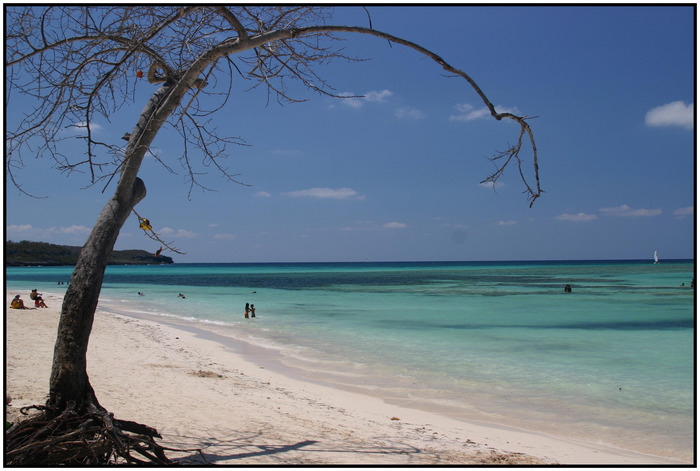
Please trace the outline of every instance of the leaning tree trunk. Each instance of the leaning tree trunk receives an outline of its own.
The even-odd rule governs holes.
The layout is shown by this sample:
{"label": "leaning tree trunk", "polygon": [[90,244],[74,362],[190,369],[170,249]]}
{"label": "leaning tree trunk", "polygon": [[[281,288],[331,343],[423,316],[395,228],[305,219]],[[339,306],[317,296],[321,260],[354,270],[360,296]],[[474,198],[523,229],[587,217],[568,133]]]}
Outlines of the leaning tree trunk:
{"label": "leaning tree trunk", "polygon": [[[177,82],[164,85],[154,94],[142,113],[125,152],[120,178],[113,196],[102,210],[80,254],[63,302],[54,352],[49,395],[45,406],[29,406],[44,411],[31,419],[14,424],[5,434],[5,464],[26,466],[69,465],[142,464],[174,464],[165,454],[166,449],[155,442],[155,438],[161,438],[156,429],[134,422],[117,419],[100,405],[87,375],[87,348],[106,266],[121,228],[137,203],[146,196],[146,185],[137,176],[145,153],[163,123],[180,101],[186,88]],[[201,454],[202,450],[179,450]]]}
{"label": "leaning tree trunk", "polygon": [[85,245],[81,251],[63,302],[54,354],[50,383],[50,393],[47,406],[50,410],[58,412],[70,409],[80,412],[100,407],[89,381],[86,366],[86,356],[89,336],[91,331],[106,266],[121,228],[136,204],[146,196],[146,188],[142,180],[137,178],[134,182],[132,193],[125,198],[115,194],[102,211]]}
{"label": "leaning tree trunk", "polygon": [[137,176],[146,151],[164,122],[182,97],[182,88],[172,82],[160,87],[153,95],[144,109],[127,146],[119,180],[114,195],[102,210],[80,254],[63,301],[51,372],[49,397],[46,404],[48,414],[56,416],[70,409],[78,414],[102,409],[89,382],[86,357],[89,339],[107,262],[112,252],[120,230],[136,204],[146,196],[146,186]]}
{"label": "leaning tree trunk", "polygon": [[[137,464],[173,464],[165,454],[166,449],[156,443],[155,438],[160,438],[157,430],[139,423],[117,419],[100,405],[87,375],[87,347],[107,263],[120,231],[136,204],[146,196],[146,185],[137,176],[144,157],[155,136],[199,75],[216,55],[212,54],[204,57],[179,78],[170,79],[155,92],[142,112],[127,145],[121,167],[120,178],[113,196],[102,210],[80,254],[63,301],[52,365],[49,395],[45,406],[29,406],[44,411],[33,418],[13,425],[5,434],[5,465],[42,466],[59,464],[78,465],[102,465],[112,463]],[[201,450],[178,450],[192,452],[201,454]]]}

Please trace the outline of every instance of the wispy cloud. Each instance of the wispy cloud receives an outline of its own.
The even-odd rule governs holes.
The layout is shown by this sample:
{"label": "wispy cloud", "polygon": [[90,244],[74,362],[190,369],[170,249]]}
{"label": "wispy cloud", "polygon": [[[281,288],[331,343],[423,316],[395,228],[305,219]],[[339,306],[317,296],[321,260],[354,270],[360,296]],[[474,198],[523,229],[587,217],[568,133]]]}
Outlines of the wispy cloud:
{"label": "wispy cloud", "polygon": [[[58,234],[80,235],[86,235],[90,233],[90,228],[83,226],[77,225],[73,225],[68,227],[61,227],[55,230]],[[55,228],[50,228],[53,229]]]}
{"label": "wispy cloud", "polygon": [[340,102],[343,104],[352,108],[358,109],[362,107],[367,103],[384,103],[394,94],[389,89],[385,89],[379,91],[375,90],[369,91],[359,96],[351,92],[344,92],[339,94],[339,96],[348,98],[341,98]]}
{"label": "wispy cloud", "polygon": [[499,181],[493,182],[488,181],[490,182],[483,182],[479,183],[479,186],[484,188],[495,189],[501,188],[506,185],[504,183]]}
{"label": "wispy cloud", "polygon": [[11,237],[24,236],[43,236],[47,237],[51,235],[59,234],[64,235],[88,235],[91,229],[85,226],[77,225],[73,225],[66,227],[57,227],[53,226],[48,228],[35,227],[29,224],[25,224],[21,225],[10,225],[6,227],[7,235]]}
{"label": "wispy cloud", "polygon": [[400,119],[413,119],[417,120],[426,118],[425,116],[420,110],[410,107],[403,107],[395,110],[395,116]]}
{"label": "wispy cloud", "polygon": [[389,89],[385,89],[380,91],[370,91],[365,93],[364,99],[369,102],[384,102],[394,94]]}
{"label": "wispy cloud", "polygon": [[646,217],[657,216],[662,213],[662,209],[634,209],[624,203],[622,206],[601,208],[600,207],[599,211],[604,214],[613,216],[622,217]]}
{"label": "wispy cloud", "polygon": [[507,226],[516,225],[517,223],[516,221],[512,220],[504,221],[502,220],[497,223],[498,226]]}
{"label": "wispy cloud", "polygon": [[[70,136],[77,135],[82,136],[87,134],[87,122],[81,121],[67,126],[61,130],[61,134]],[[100,132],[103,128],[101,125],[95,122],[90,122],[90,129],[91,133],[96,133]]]}
{"label": "wispy cloud", "polygon": [[[73,125],[73,127],[80,129],[87,129],[87,122],[83,121],[84,122],[78,122]],[[91,131],[95,131],[103,129],[102,128],[102,126],[97,123],[93,122],[91,124],[90,122],[90,127]]]}
{"label": "wispy cloud", "polygon": [[33,226],[29,224],[23,224],[19,225],[10,225],[6,227],[6,234],[11,237],[17,235],[26,234],[32,231]]}
{"label": "wispy cloud", "polygon": [[270,198],[271,196],[271,194],[267,192],[263,191],[259,191],[255,193],[255,196],[261,198]]}
{"label": "wispy cloud", "polygon": [[572,214],[564,213],[557,216],[556,215],[554,219],[562,221],[581,222],[585,222],[592,221],[598,219],[597,215],[593,214],[589,214],[582,212],[576,214]]}
{"label": "wispy cloud", "polygon": [[167,235],[168,237],[181,238],[196,238],[198,234],[194,232],[182,229],[175,230],[171,228],[167,227],[163,227],[160,231],[156,231],[163,235]]}
{"label": "wispy cloud", "polygon": [[[488,118],[491,115],[487,107],[477,108],[470,104],[465,103],[455,105],[457,113],[450,116],[450,121],[464,121],[466,122],[475,120]],[[499,113],[509,112],[515,114],[521,114],[517,108],[508,108],[500,106],[496,106],[495,109]]]}
{"label": "wispy cloud", "polygon": [[341,188],[337,189],[327,188],[309,188],[311,189],[300,190],[291,192],[283,193],[283,195],[295,198],[304,197],[309,197],[321,199],[364,199],[364,196],[359,194],[354,190],[350,188]]}
{"label": "wispy cloud", "polygon": [[46,228],[32,226],[31,224],[20,224],[18,225],[10,225],[6,227],[6,238],[11,239],[30,240],[51,242],[56,243],[75,243],[80,241],[84,241],[89,234],[91,229],[85,226],[78,225],[64,226],[58,227],[54,226]]}
{"label": "wispy cloud", "polygon": [[686,105],[683,101],[676,101],[657,107],[653,108],[646,113],[645,118],[646,125],[651,127],[674,126],[682,127],[686,129],[693,129],[694,121],[694,103]]}
{"label": "wispy cloud", "polygon": [[392,229],[403,229],[407,227],[407,225],[408,224],[394,221],[392,222],[388,222],[382,225],[383,228]]}
{"label": "wispy cloud", "polygon": [[684,218],[684,217],[688,216],[692,216],[694,213],[694,206],[688,206],[690,207],[681,208],[674,210],[673,213],[676,217],[678,219]]}

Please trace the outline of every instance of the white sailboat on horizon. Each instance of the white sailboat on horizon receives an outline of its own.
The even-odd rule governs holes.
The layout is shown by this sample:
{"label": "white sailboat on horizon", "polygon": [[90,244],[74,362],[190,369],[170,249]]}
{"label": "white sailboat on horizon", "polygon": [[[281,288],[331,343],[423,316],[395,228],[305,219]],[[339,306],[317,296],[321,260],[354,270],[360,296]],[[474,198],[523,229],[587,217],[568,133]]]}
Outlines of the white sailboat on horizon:
{"label": "white sailboat on horizon", "polygon": [[654,254],[654,264],[658,264],[659,262],[658,253],[655,249]]}

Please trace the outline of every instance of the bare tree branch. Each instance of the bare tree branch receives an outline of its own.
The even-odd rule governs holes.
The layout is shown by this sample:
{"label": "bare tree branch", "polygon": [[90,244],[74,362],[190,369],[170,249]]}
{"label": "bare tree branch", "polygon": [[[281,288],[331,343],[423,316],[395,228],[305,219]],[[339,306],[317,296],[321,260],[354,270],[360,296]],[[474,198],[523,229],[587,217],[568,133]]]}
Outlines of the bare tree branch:
{"label": "bare tree branch", "polygon": [[166,242],[162,240],[160,235],[153,230],[149,220],[140,216],[135,209],[132,209],[133,213],[137,216],[140,224],[140,228],[144,230],[144,234],[148,237],[159,242],[169,250],[173,252],[178,254],[185,255],[186,253],[172,246],[173,242]]}
{"label": "bare tree branch", "polygon": [[[495,107],[478,85],[469,75],[446,62],[443,58],[431,51],[413,42],[379,31],[370,28],[338,26],[312,26],[290,32],[293,36],[297,34],[306,35],[317,31],[326,32],[343,32],[367,34],[383,38],[408,47],[430,58],[449,72],[465,79],[479,96],[487,107],[491,115],[498,120],[505,118],[510,119],[518,123],[521,129],[517,145],[505,152],[515,158],[521,178],[526,188],[531,207],[541,195],[542,191],[540,187],[538,158],[537,151],[532,130],[527,122],[528,116],[517,116],[509,112],[498,113]],[[522,161],[519,156],[522,146],[523,134],[527,134],[530,141],[533,155],[533,161],[535,180],[534,189],[530,186],[524,175],[522,167]],[[496,181],[511,160],[509,157],[502,168],[483,181]],[[503,156],[499,155],[497,159]]]}
{"label": "bare tree branch", "polygon": [[[104,161],[96,152],[100,144],[95,138],[92,124],[97,116],[107,117],[123,103],[118,97],[134,96],[126,90],[135,83],[133,70],[160,68],[164,73],[162,84],[171,81],[171,92],[186,95],[188,90],[194,91],[185,104],[176,111],[170,123],[185,139],[194,138],[197,149],[207,149],[198,143],[200,133],[181,132],[184,115],[201,117],[209,113],[200,108],[198,95],[217,96],[216,88],[203,87],[204,83],[215,79],[218,72],[217,61],[224,57],[245,79],[254,81],[249,89],[263,86],[281,102],[297,102],[306,100],[291,95],[287,82],[298,82],[310,89],[328,96],[342,98],[313,68],[336,59],[356,61],[332,46],[340,40],[335,35],[348,33],[370,35],[408,47],[430,58],[451,74],[465,79],[479,96],[496,120],[509,119],[519,123],[521,130],[513,158],[504,161],[516,164],[532,204],[540,195],[538,156],[532,131],[524,116],[499,112],[470,75],[448,63],[440,56],[411,41],[374,29],[369,17],[369,27],[326,25],[330,10],[310,6],[232,7],[53,7],[42,9],[25,8],[24,20],[40,11],[41,27],[32,29],[30,35],[25,28],[10,29],[9,36],[14,39],[6,54],[8,67],[20,66],[39,75],[39,85],[12,81],[9,88],[13,92],[19,88],[46,103],[25,120],[16,133],[8,132],[8,159],[15,160],[30,137],[40,133],[49,137],[40,151],[62,161],[61,168],[70,171],[86,165],[93,181],[111,180],[113,172],[104,172],[115,160]],[[70,163],[57,151],[58,133],[69,122],[85,122],[87,158]],[[534,173],[533,185],[526,180],[521,155],[525,135],[531,144]],[[56,62],[44,60],[50,56],[57,58],[63,56],[66,67],[63,71],[48,66]],[[65,36],[49,27],[57,16],[62,18]],[[193,182],[202,174],[186,164],[185,169]],[[220,94],[221,102],[211,112],[224,106],[230,95],[230,89]],[[209,163],[228,154],[218,151],[207,156]],[[230,58],[234,55],[249,69],[243,72]],[[487,177],[486,182],[499,177],[501,171]]]}

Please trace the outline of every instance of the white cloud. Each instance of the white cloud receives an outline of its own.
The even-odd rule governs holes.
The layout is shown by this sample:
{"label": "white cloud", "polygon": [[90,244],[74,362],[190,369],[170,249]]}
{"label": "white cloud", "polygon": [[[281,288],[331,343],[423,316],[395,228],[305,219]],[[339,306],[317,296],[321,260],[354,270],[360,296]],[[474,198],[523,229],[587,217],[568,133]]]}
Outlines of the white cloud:
{"label": "white cloud", "polygon": [[74,225],[66,227],[59,227],[53,226],[46,228],[36,227],[26,223],[21,225],[10,225],[6,227],[6,237],[9,239],[17,238],[15,239],[42,241],[60,244],[63,243],[75,243],[86,238],[91,229],[87,227],[78,225]]}
{"label": "white cloud", "polygon": [[[476,109],[473,105],[466,103],[454,105],[458,113],[450,116],[449,120],[454,121],[472,121],[472,120],[488,118],[490,116],[490,112],[486,106]],[[507,108],[500,106],[495,107],[497,113],[504,113],[508,112],[516,115],[521,114],[517,108]]]}
{"label": "white cloud", "polygon": [[57,232],[62,234],[81,235],[85,235],[89,234],[91,229],[84,226],[73,225],[69,227],[61,227],[57,229]]}
{"label": "white cloud", "polygon": [[157,232],[163,235],[166,235],[170,237],[179,238],[193,238],[197,237],[197,233],[196,233],[182,229],[179,229],[176,231],[171,228],[167,227],[163,227],[162,229]]}
{"label": "white cloud", "polygon": [[677,218],[682,218],[686,216],[689,216],[694,214],[694,206],[688,206],[690,207],[681,208],[674,210],[673,213]]}
{"label": "white cloud", "polygon": [[47,237],[53,234],[82,235],[88,235],[91,229],[84,226],[74,225],[67,227],[58,227],[53,226],[48,228],[39,228],[28,224],[22,225],[11,225],[6,228],[8,236],[31,235],[42,237]]}
{"label": "white cloud", "polygon": [[389,89],[385,89],[380,91],[370,91],[365,94],[365,100],[372,102],[386,102],[386,100],[394,94]]}
{"label": "white cloud", "polygon": [[185,230],[183,229],[179,229],[174,235],[174,237],[179,238],[195,238],[197,237],[197,233],[190,231]]}
{"label": "white cloud", "polygon": [[407,224],[399,222],[390,222],[383,224],[382,228],[387,228],[392,229],[396,228],[397,229],[402,229],[407,227]]}
{"label": "white cloud", "polygon": [[382,103],[386,102],[388,98],[394,94],[389,90],[385,89],[380,91],[375,90],[369,91],[360,96],[350,92],[344,92],[339,94],[339,96],[348,98],[341,98],[341,103],[356,109],[360,108],[368,102]]}
{"label": "white cloud", "polygon": [[487,182],[483,182],[479,183],[479,186],[486,188],[493,189],[501,188],[501,187],[505,186],[505,184],[499,181],[494,182],[486,181]]}
{"label": "white cloud", "polygon": [[283,194],[290,197],[311,197],[321,199],[364,199],[364,196],[360,195],[354,190],[350,188],[330,189],[332,188],[312,188],[308,189],[284,193]]}
{"label": "white cloud", "polygon": [[507,220],[509,221],[499,221],[497,224],[497,225],[502,226],[508,226],[517,224],[517,222],[512,220]]}
{"label": "white cloud", "polygon": [[600,208],[599,211],[605,214],[614,216],[623,217],[646,217],[657,216],[662,213],[662,209],[634,209],[624,203],[623,205],[615,207]]}
{"label": "white cloud", "polygon": [[27,233],[31,232],[33,228],[33,226],[29,224],[24,224],[22,225],[11,225],[7,226],[6,230],[8,235],[24,234]]}
{"label": "white cloud", "polygon": [[270,193],[263,191],[259,191],[255,193],[256,198],[257,197],[265,198],[269,198],[271,197]]}
{"label": "white cloud", "polygon": [[[78,122],[73,125],[72,128],[76,131],[80,133],[87,133],[87,122],[83,121],[82,122]],[[93,132],[101,131],[103,129],[101,125],[95,122],[91,122],[90,125],[90,131]]]}
{"label": "white cloud", "polygon": [[473,105],[467,104],[456,104],[455,107],[459,114],[450,116],[449,120],[468,121],[485,117],[489,115],[488,109],[484,108],[479,110],[475,109]]}
{"label": "white cloud", "polygon": [[694,111],[694,103],[686,104],[682,101],[675,101],[652,109],[646,113],[645,120],[646,125],[651,127],[672,126],[678,126],[687,129],[693,129]]}
{"label": "white cloud", "polygon": [[339,96],[347,98],[341,98],[339,102],[352,108],[358,109],[362,107],[364,104],[362,97],[358,97],[353,93],[348,92],[344,92],[339,94]]}
{"label": "white cloud", "polygon": [[497,113],[509,113],[517,115],[521,114],[520,110],[516,107],[510,108],[508,108],[500,106],[495,106],[495,109]]}
{"label": "white cloud", "polygon": [[[87,121],[80,121],[75,123],[68,125],[60,131],[62,135],[77,136],[87,136]],[[91,133],[99,133],[103,128],[101,125],[93,121],[90,124],[90,129]],[[126,142],[122,141],[124,144]]]}
{"label": "white cloud", "polygon": [[586,222],[598,219],[598,217],[594,214],[589,214],[582,212],[575,214],[571,214],[565,213],[554,217],[557,220],[563,221],[582,222]]}
{"label": "white cloud", "polygon": [[426,117],[421,111],[411,107],[404,107],[396,110],[395,112],[395,116],[400,119],[422,119]]}

